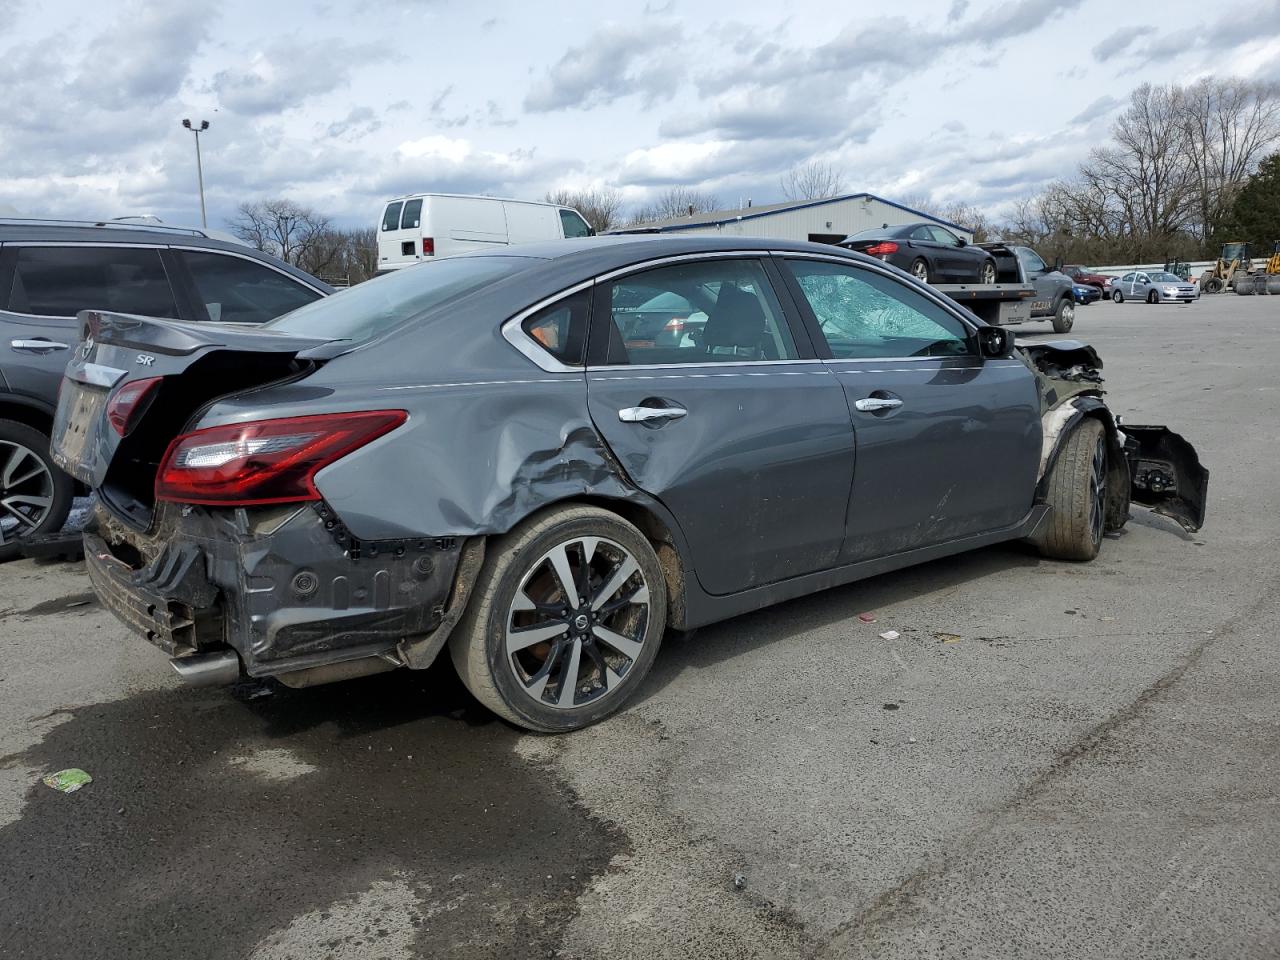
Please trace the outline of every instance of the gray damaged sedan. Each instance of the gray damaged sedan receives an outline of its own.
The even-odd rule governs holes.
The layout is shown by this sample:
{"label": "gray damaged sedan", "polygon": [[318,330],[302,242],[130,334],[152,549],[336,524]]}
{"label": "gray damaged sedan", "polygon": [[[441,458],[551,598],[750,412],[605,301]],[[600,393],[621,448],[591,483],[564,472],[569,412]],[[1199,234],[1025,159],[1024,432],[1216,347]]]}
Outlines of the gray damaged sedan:
{"label": "gray damaged sedan", "polygon": [[[1077,341],[1021,346],[903,272],[860,254],[812,244],[720,238],[613,238],[558,242],[446,258],[361,285],[254,330],[89,311],[62,389],[54,441],[56,462],[98,493],[97,529],[85,537],[88,570],[102,603],[171,657],[178,674],[195,682],[229,682],[245,674],[306,686],[393,669],[428,667],[445,648],[474,696],[508,721],[542,732],[578,729],[621,707],[643,682],[667,629],[686,630],[804,594],[1001,541],[1027,539],[1048,557],[1088,561],[1138,501],[1194,530],[1203,522],[1208,477],[1190,444],[1164,427],[1121,425],[1104,401],[1097,353]],[[697,316],[678,336],[659,337],[634,308],[660,298]]]}

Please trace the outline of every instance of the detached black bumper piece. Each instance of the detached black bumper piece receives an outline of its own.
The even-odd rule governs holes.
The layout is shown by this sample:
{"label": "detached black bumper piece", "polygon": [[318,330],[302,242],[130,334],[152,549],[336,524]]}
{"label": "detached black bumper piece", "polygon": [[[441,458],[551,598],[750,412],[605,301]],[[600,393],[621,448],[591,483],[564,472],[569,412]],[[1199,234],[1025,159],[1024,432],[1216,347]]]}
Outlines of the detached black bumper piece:
{"label": "detached black bumper piece", "polygon": [[1133,501],[1151,507],[1154,512],[1172,518],[1189,532],[1195,532],[1202,527],[1205,520],[1209,471],[1202,465],[1193,446],[1180,435],[1163,426],[1136,426],[1125,423],[1120,428],[1127,438],[1126,451],[1132,479],[1131,494]]}

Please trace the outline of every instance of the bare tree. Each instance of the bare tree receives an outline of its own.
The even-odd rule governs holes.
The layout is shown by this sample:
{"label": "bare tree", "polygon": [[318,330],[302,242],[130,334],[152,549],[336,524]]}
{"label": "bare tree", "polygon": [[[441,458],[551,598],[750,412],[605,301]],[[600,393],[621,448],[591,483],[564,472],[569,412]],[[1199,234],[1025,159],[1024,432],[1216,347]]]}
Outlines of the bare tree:
{"label": "bare tree", "polygon": [[784,196],[790,200],[805,200],[822,199],[837,196],[845,191],[845,184],[842,176],[831,164],[814,160],[795,166],[782,176],[780,183]]}
{"label": "bare tree", "polygon": [[545,199],[549,203],[576,209],[597,233],[603,233],[621,224],[620,214],[622,203],[622,196],[618,191],[606,188],[586,190],[561,190],[547,193]]}
{"label": "bare tree", "polygon": [[230,232],[256,248],[314,273],[323,271],[331,262],[336,253],[336,248],[332,241],[329,219],[285,198],[240,204],[237,215],[229,221]]}
{"label": "bare tree", "polygon": [[1213,235],[1242,187],[1264,157],[1280,140],[1280,85],[1229,78],[1217,79],[1209,76],[1177,92],[1186,161],[1190,168],[1199,234],[1203,239]]}
{"label": "bare tree", "polygon": [[977,206],[960,201],[954,201],[943,203],[934,202],[928,194],[914,193],[901,198],[900,202],[904,205],[934,218],[958,225],[971,232],[975,241],[980,242],[989,239],[992,227],[989,216]]}
{"label": "bare tree", "polygon": [[720,203],[715,195],[703,193],[683,187],[672,187],[657,196],[647,204],[637,209],[633,214],[630,223],[634,225],[660,220],[690,216],[697,213],[710,212],[720,208]]}

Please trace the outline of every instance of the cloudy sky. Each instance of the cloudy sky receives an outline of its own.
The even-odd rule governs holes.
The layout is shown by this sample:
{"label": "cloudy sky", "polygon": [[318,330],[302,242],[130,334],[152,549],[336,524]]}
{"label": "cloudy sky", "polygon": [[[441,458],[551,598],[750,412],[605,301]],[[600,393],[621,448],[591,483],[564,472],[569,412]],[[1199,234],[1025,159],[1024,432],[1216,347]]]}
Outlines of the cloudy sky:
{"label": "cloudy sky", "polygon": [[[102,217],[151,213],[175,223],[199,222],[192,136],[179,126],[183,116],[212,122],[202,141],[211,226],[220,225],[242,201],[281,196],[306,203],[348,225],[373,224],[382,199],[410,191],[448,191],[536,198],[557,187],[614,187],[633,205],[674,184],[713,192],[728,206],[781,200],[779,176],[795,163],[817,158],[841,169],[849,189],[974,203],[996,211],[1068,171],[1105,133],[1128,91],[1142,82],[1187,81],[1212,72],[1280,79],[1280,29],[1246,31],[1197,0],[1170,0],[1126,14],[1115,0],[921,0],[883,4],[805,0],[547,0],[541,3],[449,0],[171,2],[0,0],[0,205],[33,216]],[[1249,4],[1252,23],[1280,23],[1280,0]],[[1223,29],[1204,28],[1220,15]]]}

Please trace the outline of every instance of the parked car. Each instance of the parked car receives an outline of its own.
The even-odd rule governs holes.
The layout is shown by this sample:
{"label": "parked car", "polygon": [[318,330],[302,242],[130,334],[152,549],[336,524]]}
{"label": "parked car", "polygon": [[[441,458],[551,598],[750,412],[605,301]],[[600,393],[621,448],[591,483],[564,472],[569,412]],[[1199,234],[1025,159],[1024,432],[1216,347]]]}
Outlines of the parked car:
{"label": "parked car", "polygon": [[[456,256],[371,281],[252,330],[87,311],[61,394],[54,451],[58,463],[98,492],[97,530],[85,536],[87,571],[103,604],[167,654],[185,679],[229,683],[244,672],[302,686],[433,662],[445,646],[471,693],[505,719],[536,731],[569,731],[603,718],[636,694],[668,627],[685,630],[842,583],[997,542],[1028,538],[1048,557],[1087,561],[1126,519],[1132,497],[1196,530],[1203,521],[1207,476],[1189,443],[1162,427],[1118,426],[1103,398],[1097,353],[1076,341],[1016,347],[1008,329],[987,326],[937,291],[872,258],[818,244],[699,236],[622,237]],[[713,291],[700,338],[666,345],[625,332],[632,303]]]}
{"label": "parked car", "polygon": [[1075,283],[1072,288],[1072,292],[1077,304],[1088,305],[1103,299],[1103,291],[1096,286],[1089,284]]}
{"label": "parked car", "polygon": [[1191,302],[1199,299],[1200,291],[1197,285],[1181,279],[1174,274],[1163,271],[1136,271],[1125,274],[1113,284],[1111,297],[1117,304],[1129,300],[1137,300],[1149,303],[1178,302]]}
{"label": "parked car", "polygon": [[1109,295],[1112,281],[1111,277],[1098,273],[1090,268],[1078,265],[1069,265],[1062,266],[1061,271],[1078,284],[1090,285],[1096,287],[1105,295]]}
{"label": "parked car", "polygon": [[905,270],[921,281],[933,283],[995,283],[997,270],[996,262],[985,250],[968,242],[940,225],[927,223],[913,223],[866,230],[847,237],[840,245],[876,258]]}
{"label": "parked car", "polygon": [[378,233],[378,271],[395,270],[434,258],[469,251],[531,242],[591,236],[594,232],[577,210],[553,204],[478,196],[443,194],[416,194],[389,201],[384,205]]}
{"label": "parked car", "polygon": [[75,491],[72,480],[54,466],[49,454],[49,437],[60,382],[80,329],[75,314],[87,308],[200,322],[258,325],[333,292],[330,287],[288,264],[239,244],[211,238],[202,231],[158,225],[0,219],[0,435],[0,560],[17,556],[19,540],[58,531],[66,521]]}

